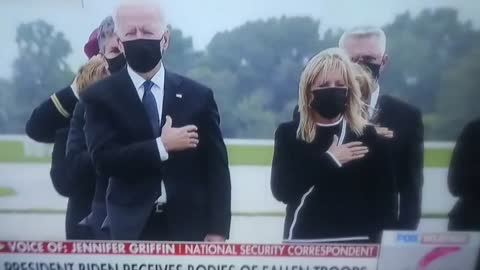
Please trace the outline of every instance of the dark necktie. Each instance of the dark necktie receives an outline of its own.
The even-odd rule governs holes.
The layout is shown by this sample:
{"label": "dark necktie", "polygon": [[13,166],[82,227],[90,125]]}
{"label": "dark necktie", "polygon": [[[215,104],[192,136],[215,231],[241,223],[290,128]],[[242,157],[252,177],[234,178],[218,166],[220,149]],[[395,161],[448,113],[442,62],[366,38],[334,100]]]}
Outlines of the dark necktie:
{"label": "dark necktie", "polygon": [[155,137],[159,137],[160,135],[160,125],[158,108],[157,107],[157,103],[153,94],[151,90],[154,84],[151,80],[146,80],[143,84],[144,89],[144,93],[142,101],[145,109],[150,121],[152,127],[153,133]]}

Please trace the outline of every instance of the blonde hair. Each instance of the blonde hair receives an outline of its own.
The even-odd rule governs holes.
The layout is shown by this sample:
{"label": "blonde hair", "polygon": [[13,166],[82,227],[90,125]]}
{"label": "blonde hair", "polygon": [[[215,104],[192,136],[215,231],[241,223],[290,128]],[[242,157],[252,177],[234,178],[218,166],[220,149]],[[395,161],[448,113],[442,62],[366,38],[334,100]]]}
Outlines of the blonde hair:
{"label": "blonde hair", "polygon": [[367,101],[370,99],[371,95],[374,90],[375,82],[372,76],[370,71],[368,70],[363,66],[359,64],[353,63],[353,65],[355,72],[355,78],[357,81],[359,85],[362,98],[362,100]]}
{"label": "blonde hair", "polygon": [[316,136],[316,124],[314,118],[314,112],[310,106],[313,98],[312,89],[314,82],[318,78],[325,82],[331,73],[338,71],[343,77],[348,89],[346,110],[344,114],[345,119],[352,130],[359,135],[363,134],[364,129],[368,122],[366,117],[367,113],[365,105],[362,101],[359,84],[355,77],[356,75],[353,65],[342,49],[336,48],[332,48],[323,51],[314,56],[307,64],[301,76],[299,86],[299,102],[300,122],[297,131],[297,138],[309,143],[313,142]]}
{"label": "blonde hair", "polygon": [[120,35],[122,30],[119,23],[119,12],[123,9],[147,8],[156,12],[159,17],[159,21],[158,22],[162,32],[165,32],[169,30],[168,26],[169,26],[167,19],[163,1],[157,0],[124,0],[119,3],[114,11],[113,17],[115,32]]}
{"label": "blonde hair", "polygon": [[87,88],[96,82],[109,76],[110,74],[108,70],[108,65],[104,58],[99,55],[95,55],[97,56],[92,57],[89,61],[80,68],[77,76],[76,83],[79,94],[80,94]]}

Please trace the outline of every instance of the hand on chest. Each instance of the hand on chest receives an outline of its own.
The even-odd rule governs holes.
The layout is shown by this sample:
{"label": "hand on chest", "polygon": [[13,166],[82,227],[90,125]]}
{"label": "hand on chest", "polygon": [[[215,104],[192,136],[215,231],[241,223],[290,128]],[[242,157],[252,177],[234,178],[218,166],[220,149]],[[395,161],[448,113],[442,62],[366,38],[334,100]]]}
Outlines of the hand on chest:
{"label": "hand on chest", "polygon": [[342,170],[353,167],[360,166],[370,159],[369,147],[375,143],[372,136],[359,136],[349,129],[345,128],[327,129],[323,128],[317,130],[316,140],[312,143],[302,143],[298,148],[299,159],[300,159],[306,164],[311,164],[311,168],[320,167],[318,163],[332,161],[332,165],[337,165],[342,164],[341,167]]}
{"label": "hand on chest", "polygon": [[154,99],[150,98],[155,102],[149,101],[151,104],[146,105],[144,100],[134,97],[120,101],[116,109],[117,121],[115,121],[119,129],[127,132],[131,137],[135,138],[140,137],[140,138],[149,137],[154,135],[154,129],[159,129],[159,136],[166,121],[166,116],[170,116],[172,120],[172,127],[182,127],[188,125],[192,125],[199,126],[199,120],[201,116],[201,107],[196,103],[194,99],[181,91],[167,90],[161,95],[155,92]]}

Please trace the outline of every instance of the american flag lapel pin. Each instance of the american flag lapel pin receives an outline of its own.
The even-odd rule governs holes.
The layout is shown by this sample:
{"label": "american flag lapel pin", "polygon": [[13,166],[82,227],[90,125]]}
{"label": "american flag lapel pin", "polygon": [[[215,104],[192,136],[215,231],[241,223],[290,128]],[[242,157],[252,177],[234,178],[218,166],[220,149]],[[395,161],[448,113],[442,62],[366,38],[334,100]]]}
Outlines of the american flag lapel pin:
{"label": "american flag lapel pin", "polygon": [[183,96],[182,94],[178,93],[176,95],[177,98],[181,99]]}

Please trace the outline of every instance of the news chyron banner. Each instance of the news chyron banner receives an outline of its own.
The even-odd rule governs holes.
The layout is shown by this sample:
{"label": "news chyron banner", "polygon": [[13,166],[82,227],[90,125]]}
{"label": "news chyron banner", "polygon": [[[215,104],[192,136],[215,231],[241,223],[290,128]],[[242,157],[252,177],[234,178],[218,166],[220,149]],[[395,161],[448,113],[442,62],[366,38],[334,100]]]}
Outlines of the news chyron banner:
{"label": "news chyron banner", "polygon": [[0,268],[7,270],[372,270],[376,269],[379,252],[379,245],[293,245],[259,244],[237,244],[175,243],[153,242],[75,241],[57,242],[17,241],[0,241]]}
{"label": "news chyron banner", "polygon": [[387,231],[383,233],[381,249],[378,267],[378,270],[454,270],[474,270],[476,262],[480,253],[480,233],[456,232],[436,233],[400,232]]}

